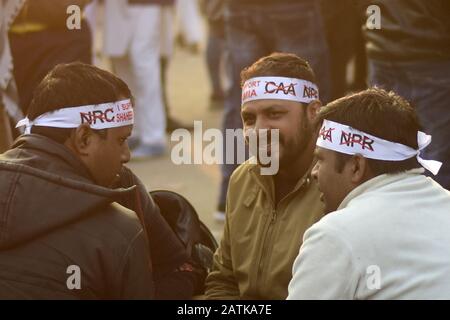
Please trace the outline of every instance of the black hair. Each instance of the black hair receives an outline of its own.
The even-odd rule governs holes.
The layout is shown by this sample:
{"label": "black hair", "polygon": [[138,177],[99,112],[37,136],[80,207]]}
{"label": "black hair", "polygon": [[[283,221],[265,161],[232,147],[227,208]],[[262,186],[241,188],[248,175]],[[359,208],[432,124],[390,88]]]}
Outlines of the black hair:
{"label": "black hair", "polygon": [[[34,91],[33,98],[28,111],[28,118],[32,120],[45,113],[64,108],[93,104],[99,104],[116,101],[122,98],[131,98],[131,93],[126,83],[111,73],[91,65],[86,64],[79,62],[64,64],[60,64],[54,67],[44,78],[39,84]],[[45,136],[60,143],[64,143],[70,135],[73,129],[58,128],[39,126],[33,126],[31,132]],[[94,130],[105,138],[107,130]]]}
{"label": "black hair", "polygon": [[[373,87],[366,90],[343,97],[332,102],[325,106],[319,111],[317,119],[317,125],[320,125],[324,119],[347,125],[359,130],[386,140],[399,143],[410,147],[414,149],[418,149],[417,140],[417,133],[421,128],[416,112],[410,104],[403,98],[392,91],[386,91],[377,87]],[[414,157],[401,161],[391,161],[368,159],[370,168],[375,175],[387,173],[397,173],[419,167],[418,160]],[[340,153],[336,153],[336,171],[341,172],[346,162],[351,156]]]}
{"label": "black hair", "polygon": [[304,59],[292,53],[284,53],[276,52],[261,58],[250,66],[241,71],[241,86],[246,81],[251,78],[265,76],[275,76],[295,78],[306,80],[312,82],[316,82],[315,74],[308,62]]}

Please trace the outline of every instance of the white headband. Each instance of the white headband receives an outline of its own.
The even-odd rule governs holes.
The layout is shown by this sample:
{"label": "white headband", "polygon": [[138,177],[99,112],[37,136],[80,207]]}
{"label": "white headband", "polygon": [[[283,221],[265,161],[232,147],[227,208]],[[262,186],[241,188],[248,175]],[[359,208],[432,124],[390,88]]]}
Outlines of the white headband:
{"label": "white headband", "polygon": [[281,77],[257,77],[247,80],[244,84],[242,90],[242,105],[249,101],[265,99],[276,99],[289,100],[304,103],[308,103],[319,99],[319,94],[318,87],[312,82],[300,79]]}
{"label": "white headband", "polygon": [[380,160],[393,161],[402,161],[416,156],[419,163],[426,169],[436,175],[441,167],[442,163],[434,160],[425,160],[420,157],[420,151],[427,147],[431,142],[431,136],[419,131],[417,136],[419,149],[417,150],[399,143],[391,142],[374,136],[345,125],[328,120],[324,120],[316,145],[323,148],[350,155],[359,154],[367,158]]}
{"label": "white headband", "polygon": [[92,129],[103,129],[126,126],[134,124],[134,117],[133,108],[130,99],[120,101],[95,105],[89,105],[59,109],[42,114],[35,119],[31,121],[26,117],[17,123],[16,128],[26,126],[25,134],[30,134],[32,126],[41,126],[61,128],[76,128],[84,123],[88,123]]}

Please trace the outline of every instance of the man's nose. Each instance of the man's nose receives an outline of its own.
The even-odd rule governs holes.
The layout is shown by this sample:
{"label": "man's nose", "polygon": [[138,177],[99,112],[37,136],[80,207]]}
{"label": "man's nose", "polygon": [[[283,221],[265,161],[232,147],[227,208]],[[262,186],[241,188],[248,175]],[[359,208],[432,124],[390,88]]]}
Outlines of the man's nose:
{"label": "man's nose", "polygon": [[262,117],[258,117],[255,122],[255,124],[254,128],[257,133],[260,130],[269,130],[273,127],[271,127],[269,122],[267,121]]}
{"label": "man's nose", "polygon": [[313,168],[311,172],[311,175],[317,182],[318,178],[318,173],[319,167],[318,163],[316,163]]}
{"label": "man's nose", "polygon": [[129,162],[131,157],[131,153],[129,148],[127,144],[125,143],[124,149],[121,156],[121,162],[124,164]]}

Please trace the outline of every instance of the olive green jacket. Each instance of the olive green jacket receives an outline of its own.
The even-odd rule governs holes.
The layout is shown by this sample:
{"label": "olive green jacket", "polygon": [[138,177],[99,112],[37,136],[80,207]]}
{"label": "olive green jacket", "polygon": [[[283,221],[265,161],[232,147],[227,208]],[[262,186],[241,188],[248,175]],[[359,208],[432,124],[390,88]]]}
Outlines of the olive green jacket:
{"label": "olive green jacket", "polygon": [[310,171],[299,181],[294,189],[275,206],[275,195],[273,177],[260,175],[258,165],[247,162],[236,169],[230,180],[227,200],[226,219],[223,236],[219,247],[214,256],[214,263],[213,268],[206,281],[206,299],[286,299],[288,292],[288,285],[292,275],[292,267],[301,245],[304,232],[323,216],[323,205],[320,200],[320,193],[316,183],[310,176]]}

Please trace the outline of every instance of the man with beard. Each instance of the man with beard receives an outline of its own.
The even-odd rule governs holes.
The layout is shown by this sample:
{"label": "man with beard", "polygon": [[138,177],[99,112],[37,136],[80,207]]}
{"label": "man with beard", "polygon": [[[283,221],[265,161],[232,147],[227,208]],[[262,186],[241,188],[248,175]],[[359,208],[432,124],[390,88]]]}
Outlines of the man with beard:
{"label": "man with beard", "polygon": [[[312,123],[321,105],[313,71],[306,61],[293,54],[275,53],[261,59],[242,71],[241,76],[243,86],[241,115],[247,138],[256,133],[258,137],[258,149],[279,154],[279,171],[271,175],[264,174],[262,162],[249,160],[238,167],[231,177],[227,198],[226,217],[224,232],[220,246],[215,254],[213,269],[208,276],[206,284],[206,298],[211,299],[283,299],[287,297],[287,288],[292,275],[292,266],[301,244],[304,231],[321,218],[323,213],[323,206],[320,201],[318,188],[315,181],[310,178],[315,141]],[[260,141],[267,130],[278,133],[279,141],[272,139],[263,145]]]}

